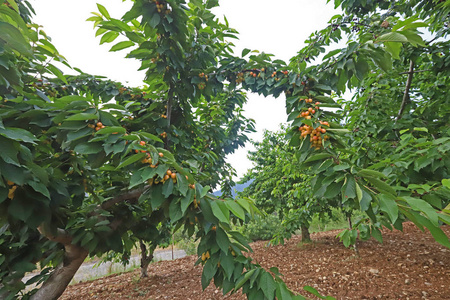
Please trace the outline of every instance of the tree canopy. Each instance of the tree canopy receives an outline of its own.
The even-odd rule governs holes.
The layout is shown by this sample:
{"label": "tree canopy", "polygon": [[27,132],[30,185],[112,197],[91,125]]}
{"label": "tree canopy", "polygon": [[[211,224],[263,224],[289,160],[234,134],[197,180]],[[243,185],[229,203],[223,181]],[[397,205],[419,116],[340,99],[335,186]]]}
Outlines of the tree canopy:
{"label": "tree canopy", "polygon": [[[285,95],[290,124],[287,134],[299,165],[312,171],[311,192],[314,198],[335,200],[352,209],[359,209],[368,216],[342,235],[345,244],[357,237],[382,239],[380,232],[382,226],[401,229],[403,221],[410,220],[420,228],[428,228],[436,241],[450,248],[450,241],[440,228],[441,223],[450,224],[449,127],[449,22],[450,0],[383,1],[335,0],[335,4],[344,10],[344,14],[334,16],[326,28],[311,35],[306,46],[288,63],[248,49],[236,56],[230,39],[237,38],[236,31],[216,18],[211,10],[219,1],[135,0],[132,8],[121,16],[111,16],[102,4],[89,20],[93,22],[101,44],[115,42],[110,51],[127,50],[127,57],[139,60],[146,75],[144,87],[128,87],[116,82],[81,72],[76,76],[63,75],[56,62],[71,66],[32,19],[33,8],[26,0],[0,0],[0,258],[1,298],[12,299],[22,294],[26,285],[43,282],[43,286],[25,294],[32,299],[53,299],[61,295],[85,257],[111,252],[124,253],[133,247],[137,240],[152,242],[160,238],[162,226],[169,224],[199,238],[198,263],[203,265],[202,285],[205,289],[212,281],[226,293],[242,289],[249,299],[304,299],[287,288],[276,269],[266,271],[244,254],[252,250],[245,238],[230,226],[236,220],[246,220],[257,209],[250,200],[213,197],[210,188],[220,184],[227,189],[233,171],[224,158],[247,141],[246,133],[253,131],[253,124],[242,112],[246,91],[275,96]],[[36,269],[38,263],[41,273],[23,284],[24,274]],[[341,40],[346,40],[345,48],[327,51],[326,47]],[[354,92],[351,100],[340,99],[346,89]],[[320,64],[310,63],[324,53]],[[420,34],[419,29],[427,30],[427,36]]]}

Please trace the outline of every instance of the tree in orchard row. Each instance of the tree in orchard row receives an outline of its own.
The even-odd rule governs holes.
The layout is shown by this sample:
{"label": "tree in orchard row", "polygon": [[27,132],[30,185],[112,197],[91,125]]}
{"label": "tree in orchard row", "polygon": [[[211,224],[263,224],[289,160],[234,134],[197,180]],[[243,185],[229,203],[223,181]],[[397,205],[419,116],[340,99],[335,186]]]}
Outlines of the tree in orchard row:
{"label": "tree in orchard row", "polygon": [[[450,1],[384,1],[375,3],[362,1],[335,1],[336,6],[341,6],[346,15],[335,15],[327,28],[311,36],[306,45],[290,62],[289,67],[301,76],[296,78],[291,75],[285,84],[287,91],[287,110],[293,126],[289,133],[291,145],[300,147],[296,154],[302,166],[299,172],[311,170],[315,175],[308,190],[314,198],[337,203],[349,212],[358,208],[367,215],[354,225],[352,229],[342,232],[340,236],[346,246],[354,244],[359,233],[360,238],[366,239],[372,236],[382,242],[381,227],[402,229],[402,221],[410,220],[422,229],[426,226],[438,242],[449,247],[450,242],[439,227],[443,223],[449,223],[449,204],[450,194],[449,173],[450,159],[448,153],[450,148],[448,107],[450,99],[446,89],[449,83],[448,29],[450,6]],[[347,48],[328,51],[321,64],[308,66],[307,62],[313,60],[334,42],[341,41],[343,33],[347,39]],[[333,99],[343,95],[346,89],[354,90],[354,95],[351,100],[337,99],[337,104]],[[417,28],[425,28],[431,36],[428,41],[424,41]],[[322,111],[323,107],[344,108],[334,113]],[[329,125],[319,118],[328,117]],[[329,99],[321,95],[325,93],[333,96]],[[326,140],[325,135],[331,136],[331,140]]]}
{"label": "tree in orchard row", "polygon": [[290,146],[286,137],[286,133],[287,127],[283,125],[278,132],[265,131],[262,142],[252,142],[256,149],[250,152],[248,157],[253,163],[252,169],[247,172],[242,180],[244,182],[252,180],[251,184],[243,191],[242,196],[250,197],[255,200],[255,205],[261,210],[269,214],[275,213],[283,222],[279,231],[273,233],[280,243],[297,229],[301,228],[303,241],[310,241],[309,227],[312,217],[316,214],[323,216],[331,213],[331,207],[334,206],[330,201],[320,201],[323,199],[313,199],[310,187],[312,176],[307,174],[295,157],[295,153],[294,148]]}
{"label": "tree in orchard row", "polygon": [[[311,81],[317,89],[334,91],[336,97],[343,94],[347,88],[355,91],[353,98],[349,101],[338,99],[338,107],[344,108],[329,120],[332,128],[327,130],[328,135],[338,121],[344,128],[339,136],[334,136],[330,144],[322,151],[307,150],[314,141],[307,119],[297,114],[305,110],[305,106],[296,104],[292,98],[293,111],[289,117],[293,124],[291,145],[301,145],[297,156],[305,167],[311,167],[316,175],[311,186],[314,197],[330,199],[337,197],[347,210],[358,209],[368,215],[354,225],[354,229],[342,232],[341,237],[345,245],[354,243],[358,235],[363,239],[373,236],[381,241],[380,226],[401,229],[403,221],[410,220],[420,228],[427,227],[438,242],[449,247],[449,240],[439,227],[442,222],[449,224],[449,172],[450,160],[448,152],[450,146],[448,106],[450,99],[446,91],[449,81],[448,41],[450,1],[384,1],[376,4],[359,1],[335,1],[336,5],[341,5],[346,15],[333,17],[330,26],[310,38],[307,46],[291,59],[290,67],[307,72],[306,88]],[[347,48],[329,51],[320,65],[307,67],[305,61],[313,59],[334,41],[340,41],[342,33],[347,36]],[[424,41],[417,28],[427,29],[431,36],[428,41]]]}
{"label": "tree in orchard row", "polygon": [[[238,121],[239,107],[245,100],[239,89],[278,96],[285,91],[292,124],[291,145],[302,144],[296,156],[317,173],[313,186],[314,196],[332,198],[341,195],[342,199],[366,212],[369,218],[358,227],[361,232],[378,237],[380,224],[400,226],[405,217],[422,227],[427,226],[438,241],[448,246],[448,239],[439,228],[439,222],[449,223],[448,211],[444,208],[447,185],[448,140],[438,125],[432,124],[434,141],[419,140],[420,150],[434,150],[433,156],[416,151],[417,135],[406,136],[397,143],[389,141],[394,149],[386,149],[380,134],[387,134],[382,130],[372,133],[380,142],[370,161],[360,154],[374,141],[356,137],[338,125],[339,116],[314,107],[337,106],[332,91],[340,93],[348,86],[373,95],[386,92],[379,65],[389,74],[391,57],[408,56],[423,43],[415,28],[421,24],[413,14],[428,22],[431,32],[439,32],[438,23],[448,16],[437,10],[448,6],[448,1],[429,7],[419,0],[416,6],[391,4],[390,22],[401,27],[382,27],[372,20],[382,16],[370,4],[337,2],[351,14],[369,14],[368,21],[356,35],[345,27],[354,20],[334,17],[333,25],[311,38],[310,46],[300,52],[287,67],[282,61],[272,61],[268,54],[251,55],[247,60],[233,55],[226,38],[235,32],[216,20],[210,11],[217,1],[191,1],[186,7],[182,1],[135,1],[132,9],[120,19],[113,19],[104,7],[99,6],[100,14],[94,17],[102,42],[113,42],[120,34],[128,40],[115,44],[112,50],[134,47],[127,57],[141,59],[149,88],[111,104],[101,95],[116,94],[114,88],[96,92],[81,86],[76,93],[62,97],[39,89],[39,76],[51,73],[64,83],[68,79],[46,59],[64,60],[37,26],[30,23],[26,2],[2,1],[2,63],[0,67],[2,98],[0,133],[9,151],[1,151],[0,171],[2,176],[0,189],[2,211],[1,260],[2,293],[11,298],[24,287],[19,280],[39,262],[44,266],[54,266],[63,261],[57,269],[47,268],[29,282],[44,281],[42,288],[31,296],[36,299],[54,298],[60,295],[87,254],[100,255],[111,250],[119,252],[129,249],[136,239],[152,241],[157,239],[158,227],[168,222],[177,228],[182,226],[192,234],[197,227],[199,239],[198,262],[204,264],[201,286],[206,287],[212,281],[225,292],[241,290],[251,299],[303,299],[290,293],[273,268],[273,275],[254,264],[241,252],[250,249],[244,238],[229,227],[232,217],[243,219],[253,209],[252,204],[241,200],[219,200],[208,194],[210,188],[201,184],[212,166],[204,163],[199,145],[192,154],[176,142],[175,111],[180,111],[181,132],[195,134],[194,121],[200,121],[209,132],[226,134],[245,130],[245,123],[236,121],[234,127],[225,129],[215,122],[218,116]],[[342,29],[354,39],[346,49],[326,55],[324,64],[307,68],[305,60],[315,57],[331,39],[339,40]],[[406,168],[411,176],[428,166],[436,171],[432,182],[409,182],[400,168]],[[415,169],[406,163],[418,156],[425,156],[432,161]],[[408,134],[400,130],[413,130],[415,125],[399,122],[394,134]],[[317,134],[317,127],[323,125],[331,139],[326,141]],[[154,134],[156,128],[148,126],[149,119],[168,129]],[[230,139],[223,150],[229,151],[241,141]],[[160,105],[156,99],[164,99],[166,113],[156,110]],[[356,133],[375,128],[371,120]],[[221,158],[209,152],[207,157],[213,162]],[[439,77],[443,71],[432,69],[431,76]],[[435,42],[438,53],[447,50]],[[392,153],[396,160],[384,161]],[[201,145],[202,137],[191,139]],[[422,82],[429,87],[429,77]],[[244,49],[243,58],[251,51]],[[399,83],[389,80],[393,87]],[[378,119],[378,125],[387,123]]]}
{"label": "tree in orchard row", "polygon": [[[245,219],[254,209],[253,204],[242,200],[218,199],[209,194],[210,188],[206,183],[216,184],[221,176],[228,176],[230,169],[223,166],[224,156],[246,141],[245,133],[252,130],[252,123],[241,115],[241,108],[245,100],[244,94],[217,77],[209,78],[201,70],[212,72],[218,68],[217,60],[229,56],[229,45],[223,36],[234,33],[227,26],[214,21],[208,10],[215,4],[191,3],[189,8],[178,2],[172,2],[170,13],[161,13],[161,4],[137,1],[133,9],[120,20],[112,19],[104,7],[98,6],[105,19],[101,24],[102,42],[113,40],[116,34],[109,30],[123,27],[138,46],[128,56],[140,58],[147,69],[147,88],[130,89],[116,83],[86,75],[66,76],[53,64],[54,60],[67,64],[41,29],[30,21],[31,7],[26,1],[1,1],[1,50],[0,83],[2,102],[0,109],[1,158],[0,162],[1,248],[1,297],[8,299],[18,296],[26,285],[43,282],[42,287],[27,294],[32,299],[55,299],[61,294],[86,256],[113,252],[126,254],[138,240],[154,244],[160,240],[164,226],[183,227],[191,236],[196,229],[200,239],[198,263],[205,265],[201,283],[205,289],[212,279],[227,292],[242,289],[253,298],[274,298],[276,293],[290,300],[291,294],[274,269],[275,278],[242,254],[251,249],[242,235],[231,230],[230,223],[233,218]],[[38,262],[42,272],[25,283],[20,282],[25,273],[35,269]],[[123,48],[125,44],[121,42],[113,47],[113,51]],[[266,284],[250,285],[249,278]],[[138,11],[143,14],[132,17]]]}

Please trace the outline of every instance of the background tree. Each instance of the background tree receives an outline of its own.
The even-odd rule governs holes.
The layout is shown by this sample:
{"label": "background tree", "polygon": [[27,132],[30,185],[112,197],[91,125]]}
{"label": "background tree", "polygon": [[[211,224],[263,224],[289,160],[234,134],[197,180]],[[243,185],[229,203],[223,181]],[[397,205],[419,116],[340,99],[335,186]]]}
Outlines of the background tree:
{"label": "background tree", "polygon": [[276,214],[283,222],[281,228],[278,228],[278,232],[271,232],[276,235],[280,243],[286,237],[288,237],[299,228],[302,228],[302,241],[310,241],[309,226],[313,216],[319,213],[323,216],[331,212],[332,204],[328,201],[322,201],[313,198],[310,186],[312,177],[308,171],[303,169],[301,165],[295,157],[295,149],[289,145],[289,141],[286,137],[286,133],[287,127],[282,126],[279,132],[275,132],[265,131],[261,142],[252,141],[256,151],[250,151],[248,157],[253,163],[253,168],[249,170],[241,181],[245,182],[252,180],[249,186],[243,191],[242,195],[254,199],[256,206],[262,210],[269,214]]}

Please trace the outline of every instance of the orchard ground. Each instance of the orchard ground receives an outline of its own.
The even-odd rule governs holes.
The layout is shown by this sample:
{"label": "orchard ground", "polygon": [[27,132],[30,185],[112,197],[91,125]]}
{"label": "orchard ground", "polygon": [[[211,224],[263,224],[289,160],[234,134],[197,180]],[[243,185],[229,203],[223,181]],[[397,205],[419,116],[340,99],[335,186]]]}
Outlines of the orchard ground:
{"label": "orchard ground", "polygon": [[[307,285],[315,288],[324,295],[330,295],[340,299],[432,299],[441,300],[450,299],[450,250],[436,243],[428,231],[422,232],[412,224],[405,223],[404,232],[384,230],[383,236],[384,240],[383,245],[374,240],[357,243],[360,257],[356,257],[354,250],[345,248],[334,236],[340,231],[336,230],[312,234],[312,244],[302,244],[300,236],[295,236],[284,245],[267,248],[265,242],[261,241],[251,244],[254,251],[252,257],[265,268],[278,267],[289,288],[310,297],[302,288]],[[113,275],[93,281],[84,282],[69,286],[61,299],[100,299],[182,299],[186,300],[211,299],[246,299],[241,293],[225,296],[211,284],[203,293],[201,289],[201,266],[194,266],[197,256],[190,256],[172,261],[162,261],[149,265],[149,278],[139,279],[139,270],[126,273]],[[445,225],[442,230],[450,235],[450,227]]]}

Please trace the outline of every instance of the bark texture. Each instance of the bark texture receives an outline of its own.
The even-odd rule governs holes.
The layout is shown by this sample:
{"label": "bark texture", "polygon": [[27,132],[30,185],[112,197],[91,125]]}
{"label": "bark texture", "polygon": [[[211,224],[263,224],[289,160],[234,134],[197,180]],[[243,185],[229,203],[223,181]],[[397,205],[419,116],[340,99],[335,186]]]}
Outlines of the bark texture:
{"label": "bark texture", "polygon": [[309,233],[309,228],[305,226],[301,226],[302,242],[307,242],[311,241],[310,232]]}
{"label": "bark texture", "polygon": [[85,249],[76,245],[69,244],[71,245],[65,245],[65,253],[63,262],[54,270],[48,279],[44,283],[40,289],[31,297],[31,300],[50,300],[57,299],[61,296],[86,257],[87,257],[88,253]]}
{"label": "bark texture", "polygon": [[140,241],[141,255],[141,261],[140,265],[141,273],[141,278],[148,277],[148,267],[150,263],[153,259],[153,252],[152,248],[149,249],[149,253],[147,256],[147,249],[145,243],[142,241]]}

